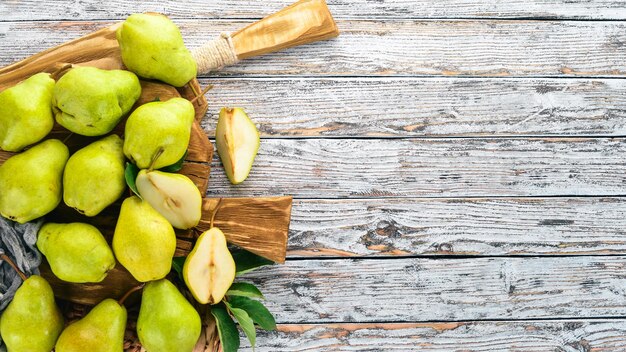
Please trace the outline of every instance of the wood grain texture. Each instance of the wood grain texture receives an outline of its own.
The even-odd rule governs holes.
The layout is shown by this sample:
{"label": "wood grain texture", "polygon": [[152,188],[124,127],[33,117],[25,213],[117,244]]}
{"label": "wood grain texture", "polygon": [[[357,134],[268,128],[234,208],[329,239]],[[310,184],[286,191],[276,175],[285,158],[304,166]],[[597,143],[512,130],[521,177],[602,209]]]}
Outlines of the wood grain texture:
{"label": "wood grain texture", "polygon": [[291,195],[295,198],[394,197],[457,197],[580,195],[618,195],[626,193],[626,163],[623,156],[626,152],[626,140],[619,138],[545,138],[541,139],[401,139],[269,139],[263,140],[253,168],[245,183],[233,187],[228,181],[217,156],[214,157],[208,195],[215,197],[228,197],[274,195],[278,194]]}
{"label": "wood grain texture", "polygon": [[460,199],[395,199],[299,200],[294,202],[287,257],[294,258],[303,257],[316,258],[324,256],[344,256],[348,257],[422,255],[563,255],[618,254],[626,253],[626,198],[568,198]]}
{"label": "wood grain texture", "polygon": [[529,258],[496,258],[438,259],[410,258],[386,260],[378,259],[348,260],[344,259],[287,261],[285,265],[269,267],[244,275],[241,280],[249,280],[257,284],[267,299],[265,303],[279,323],[382,322],[462,321],[469,320],[566,318],[579,317],[616,317],[626,315],[626,257],[588,256],[583,257]]}
{"label": "wood grain texture", "polygon": [[243,59],[273,52],[296,46],[337,37],[339,32],[335,22],[324,0],[300,0],[285,8],[239,30],[232,34],[232,43],[238,59]]}
{"label": "wood grain texture", "polygon": [[[455,20],[441,21],[410,21],[341,20],[336,22],[342,35],[334,40],[304,46],[247,60],[222,70],[216,75],[297,75],[352,76],[356,75],[395,76],[425,75],[430,76],[565,76],[599,76],[626,77],[626,53],[622,49],[626,39],[626,22],[496,21],[492,20],[478,21]],[[0,53],[0,65],[5,65],[50,47],[114,23],[107,21],[103,22],[0,22]],[[192,49],[223,32],[234,31],[247,25],[250,21],[177,20],[187,44]]]}
{"label": "wood grain texture", "polygon": [[[560,351],[567,352],[592,351],[626,351],[626,320],[620,319],[613,320],[591,319],[582,321],[578,320],[503,322],[408,323],[334,324],[301,324],[297,325],[285,324],[279,325],[276,332],[260,332],[257,341],[257,348],[261,351],[289,352],[304,351],[334,352],[339,351],[434,351],[438,352],[465,351],[488,352],[505,351],[528,352]],[[251,347],[243,335],[241,338],[243,350]]]}
{"label": "wood grain texture", "polygon": [[200,79],[202,86],[213,84],[214,88],[206,95],[210,108],[202,126],[213,137],[220,106],[242,106],[258,126],[263,137],[363,137],[450,136],[588,135],[626,135],[626,81],[610,79],[605,80],[571,79],[532,79],[402,78],[305,78],[301,79],[271,78],[211,79]]}
{"label": "wood grain texture", "polygon": [[[575,1],[559,0],[543,0],[530,2],[522,0],[490,1],[472,0],[450,0],[445,2],[434,0],[381,0],[377,1],[363,0],[327,0],[333,15],[338,18],[386,18],[393,19],[416,18],[524,18],[532,17],[568,19],[626,19],[626,8],[623,1],[617,0]],[[279,0],[270,2],[253,0],[214,0],[209,2],[202,0],[170,1],[148,0],[139,1],[131,0],[113,0],[105,2],[90,2],[67,0],[6,0],[0,3],[0,19],[5,20],[56,20],[63,19],[82,20],[105,19],[122,19],[133,13],[154,11],[163,13],[176,18],[261,18],[294,2],[293,0]]]}

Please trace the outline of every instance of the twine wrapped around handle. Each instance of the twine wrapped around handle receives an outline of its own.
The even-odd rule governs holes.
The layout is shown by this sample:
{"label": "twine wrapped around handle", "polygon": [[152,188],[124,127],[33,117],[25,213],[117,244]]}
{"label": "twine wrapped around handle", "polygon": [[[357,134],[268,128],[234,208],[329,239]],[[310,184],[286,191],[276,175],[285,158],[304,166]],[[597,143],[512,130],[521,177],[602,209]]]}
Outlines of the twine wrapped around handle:
{"label": "twine wrapped around handle", "polygon": [[218,37],[206,43],[202,46],[193,50],[192,55],[196,61],[199,74],[204,74],[221,69],[226,66],[235,64],[239,61],[234,46],[231,35],[228,33],[223,33]]}

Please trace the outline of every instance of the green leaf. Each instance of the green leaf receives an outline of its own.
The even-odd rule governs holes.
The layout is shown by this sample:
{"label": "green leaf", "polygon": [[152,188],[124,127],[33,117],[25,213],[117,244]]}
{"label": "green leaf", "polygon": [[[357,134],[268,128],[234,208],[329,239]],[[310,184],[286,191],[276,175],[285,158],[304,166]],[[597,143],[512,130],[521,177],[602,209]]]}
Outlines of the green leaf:
{"label": "green leaf", "polygon": [[264,299],[264,298],[260,290],[254,285],[250,283],[241,282],[237,283],[233,283],[225,295],[230,296],[241,296]]}
{"label": "green leaf", "polygon": [[223,304],[221,304],[211,306],[211,314],[215,317],[217,325],[219,337],[222,345],[223,352],[237,352],[240,344],[239,334],[236,325]]}
{"label": "green leaf", "polygon": [[183,271],[184,263],[186,259],[186,257],[174,257],[172,260],[172,267],[177,273],[179,277],[179,279],[184,281],[183,276]]}
{"label": "green leaf", "polygon": [[134,194],[135,194],[141,198],[141,197],[137,189],[135,181],[140,170],[139,169],[136,165],[127,162],[126,164],[125,173],[125,179],[127,184]]}
{"label": "green leaf", "polygon": [[244,332],[248,338],[251,344],[253,350],[254,350],[256,341],[256,329],[253,321],[245,310],[239,308],[235,308],[230,305],[226,303],[227,306],[231,312],[237,320],[241,328]]}
{"label": "green leaf", "polygon": [[262,266],[274,264],[272,261],[248,251],[241,249],[232,252],[232,254],[236,264],[236,272],[237,276],[244,274]]}
{"label": "green leaf", "polygon": [[234,308],[239,308],[245,310],[255,323],[265,330],[275,330],[277,325],[273,316],[265,306],[260,302],[251,299],[247,297],[237,296],[233,296],[229,298],[229,304]]}
{"label": "green leaf", "polygon": [[182,158],[177,161],[177,162],[173,164],[160,169],[160,171],[173,173],[177,172],[181,170],[186,157],[187,157],[188,151],[186,151]]}

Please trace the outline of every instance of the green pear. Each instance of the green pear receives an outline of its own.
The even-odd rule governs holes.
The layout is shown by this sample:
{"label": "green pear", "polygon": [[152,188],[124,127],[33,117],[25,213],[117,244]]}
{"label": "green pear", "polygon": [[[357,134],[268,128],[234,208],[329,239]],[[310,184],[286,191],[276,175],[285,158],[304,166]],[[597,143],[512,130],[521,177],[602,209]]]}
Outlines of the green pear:
{"label": "green pear", "polygon": [[232,184],[238,184],[244,181],[248,177],[260,145],[260,141],[259,132],[242,108],[223,108],[220,112],[216,130],[216,134],[215,138],[219,156],[222,162],[226,175]]}
{"label": "green pear", "polygon": [[176,249],[176,236],[170,223],[147,203],[135,195],[124,200],[113,236],[113,249],[117,259],[133,276],[137,281],[144,282],[161,279],[170,272],[172,260]]}
{"label": "green pear", "polygon": [[36,145],[24,152],[13,156],[0,166],[0,183],[2,190],[0,194],[0,214],[6,218],[22,223],[27,222],[45,215],[51,211],[60,203],[62,195],[62,176],[65,165],[69,157],[69,150],[60,140],[50,139]]}
{"label": "green pear", "polygon": [[126,67],[140,76],[146,78],[159,80],[176,87],[181,87],[197,76],[197,69],[195,60],[185,46],[179,28],[164,15],[152,13],[145,14],[133,14],[124,21],[117,31],[116,35],[121,51],[122,60]]}
{"label": "green pear", "polygon": [[153,102],[145,104],[136,109],[129,117],[126,123],[125,130],[124,153],[129,159],[141,169],[153,168],[157,169],[174,164],[183,157],[188,147],[192,125],[195,117],[195,112],[193,106],[188,100],[181,98],[174,98],[164,102]]}
{"label": "green pear", "polygon": [[56,304],[52,289],[46,280],[39,276],[32,275],[22,283],[16,292],[13,299],[4,312],[0,321],[0,332],[3,341],[6,345],[9,352],[19,352],[23,351],[34,352],[49,352],[53,349],[59,335],[63,329],[64,321],[61,312]]}
{"label": "green pear", "polygon": [[93,67],[76,67],[69,71],[59,79],[54,87],[52,101],[55,118],[58,123],[72,132],[86,136],[98,136],[106,134],[113,130],[120,121],[130,110],[141,94],[141,88],[138,78],[131,72],[123,70],[105,70]]}
{"label": "green pear", "polygon": [[192,352],[201,334],[201,318],[196,310],[170,281],[163,279],[147,283],[143,290],[140,310],[137,322],[137,333],[143,348],[150,352]]}
{"label": "green pear", "polygon": [[94,226],[83,223],[71,223],[67,224],[47,223],[39,230],[37,241],[37,247],[46,258],[54,274],[63,281],[76,283],[99,282],[103,280],[107,274],[115,265],[115,261],[112,251],[100,231]]}
{"label": "green pear", "polygon": [[54,122],[51,105],[53,88],[56,82],[46,73],[38,73],[12,87],[0,92],[0,148],[6,151],[16,152],[43,139],[52,129]]}
{"label": "green pear", "polygon": [[136,184],[138,191],[142,198],[169,221],[175,228],[182,229],[188,229],[194,227],[199,223],[202,213],[202,196],[196,185],[186,175],[156,171],[141,170],[136,179]]}
{"label": "green pear", "polygon": [[127,313],[126,308],[113,299],[106,299],[97,305],[83,318],[69,325],[61,334],[56,344],[55,348],[55,352],[122,352],[123,348],[127,317]]}
{"label": "green pear", "polygon": [[125,158],[123,152],[123,141],[118,135],[110,135],[79,150],[70,157],[65,168],[63,178],[63,196],[66,204],[87,216],[94,216],[113,203],[121,197],[126,187],[124,172],[125,172]]}
{"label": "green pear", "polygon": [[218,227],[213,227],[202,234],[198,239],[193,249],[187,257],[183,267],[183,277],[186,284],[192,294],[199,303],[204,304],[216,304],[220,302],[234,281],[236,270],[235,262],[228,248],[226,239],[222,231]]}

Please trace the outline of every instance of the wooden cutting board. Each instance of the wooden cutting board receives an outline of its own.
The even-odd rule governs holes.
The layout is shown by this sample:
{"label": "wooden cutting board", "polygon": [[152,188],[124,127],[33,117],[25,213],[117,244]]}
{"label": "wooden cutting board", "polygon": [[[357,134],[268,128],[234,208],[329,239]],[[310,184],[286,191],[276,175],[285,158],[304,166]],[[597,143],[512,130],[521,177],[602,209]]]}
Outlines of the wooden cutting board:
{"label": "wooden cutting board", "polygon": [[[265,198],[223,198],[215,218],[215,225],[223,230],[229,242],[281,264],[285,259],[292,200],[289,196]],[[303,0],[283,10],[235,33],[232,37],[238,57],[242,59],[292,46],[337,36],[338,31],[323,0]],[[0,69],[0,90],[6,89],[38,72],[61,73],[70,65],[81,66],[91,66],[106,69],[124,69],[115,35],[118,23],[72,41],[34,55],[26,59]],[[195,78],[182,88],[175,88],[161,82],[142,80],[142,94],[135,106],[158,99],[163,101],[180,96],[193,102],[197,118],[193,125],[187,157],[180,172],[191,178],[204,195],[209,187],[210,165],[213,159],[213,147],[200,125],[209,107],[198,82]],[[41,273],[51,284],[57,297],[81,304],[95,304],[105,298],[118,298],[137,283],[129,273],[119,264],[111,271],[103,282],[95,284],[74,284],[63,282],[54,276],[45,260],[41,267]],[[88,222],[99,228],[110,243],[121,205],[121,199],[94,218],[88,218],[61,203],[54,211],[46,216],[46,222]],[[178,242],[176,256],[185,256],[191,249],[198,233],[208,229],[212,212],[220,199],[204,198],[202,221],[195,230],[177,231]],[[56,123],[49,137],[64,140],[72,153],[98,139],[72,134]],[[0,151],[0,164],[15,153]],[[124,124],[123,120],[113,132],[123,137]]]}

